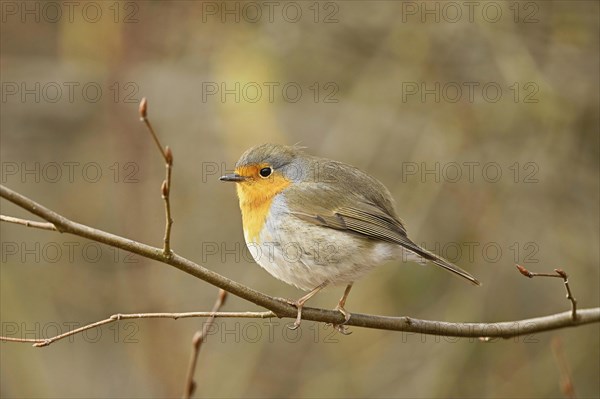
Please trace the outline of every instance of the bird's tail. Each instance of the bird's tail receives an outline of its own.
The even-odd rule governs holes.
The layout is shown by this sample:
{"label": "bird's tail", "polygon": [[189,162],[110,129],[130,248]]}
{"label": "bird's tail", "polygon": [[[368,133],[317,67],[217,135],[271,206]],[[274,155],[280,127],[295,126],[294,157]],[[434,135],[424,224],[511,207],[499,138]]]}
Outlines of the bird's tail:
{"label": "bird's tail", "polygon": [[403,245],[403,247],[420,257],[437,265],[468,280],[472,283],[476,285],[481,285],[481,282],[467,272],[443,258],[419,246],[413,242],[409,240],[410,244],[406,245]]}

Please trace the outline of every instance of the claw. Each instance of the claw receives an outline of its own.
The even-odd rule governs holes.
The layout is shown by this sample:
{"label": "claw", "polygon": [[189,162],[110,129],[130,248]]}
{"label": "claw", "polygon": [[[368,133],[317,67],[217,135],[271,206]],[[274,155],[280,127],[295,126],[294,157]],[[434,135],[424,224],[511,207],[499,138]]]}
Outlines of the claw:
{"label": "claw", "polygon": [[347,311],[345,310],[343,306],[338,304],[335,308],[334,310],[336,310],[340,312],[344,316],[345,320],[343,323],[339,324],[331,324],[333,328],[343,335],[349,335],[353,332],[349,331],[348,332],[348,327],[346,325],[350,319],[351,318],[351,314]]}
{"label": "claw", "polygon": [[334,309],[340,312],[344,317],[344,322],[340,324],[332,324],[333,328],[337,330],[340,333],[344,335],[348,335],[352,334],[350,333],[345,325],[351,319],[351,314],[344,308],[347,298],[352,287],[352,282],[346,288],[344,293],[338,304]]}
{"label": "claw", "polygon": [[297,317],[292,326],[288,325],[288,328],[291,330],[295,330],[300,326],[301,322],[302,311],[303,305],[297,302],[292,302],[291,304],[294,306],[296,306],[298,310],[297,315]]}
{"label": "claw", "polygon": [[351,317],[351,313],[347,312],[344,307],[338,304],[335,308],[334,310],[336,310],[340,312],[344,316],[345,320],[341,325],[344,325],[348,323]]}
{"label": "claw", "polygon": [[276,300],[280,301],[292,306],[297,307],[298,311],[297,317],[294,323],[287,325],[288,329],[292,330],[296,330],[300,325],[302,310],[302,304],[299,304],[299,301],[293,301],[289,299],[280,297],[275,297]]}
{"label": "claw", "polygon": [[352,331],[348,331],[348,327],[342,324],[343,325],[333,325],[334,328],[340,333],[344,335],[348,335],[352,334]]}
{"label": "claw", "polygon": [[287,299],[281,298],[276,298],[291,305],[296,307],[298,310],[296,319],[292,326],[287,326],[292,330],[296,329],[301,325],[302,310],[305,303],[322,289],[329,283],[326,281],[320,285],[315,288],[307,294],[296,301],[292,301]]}
{"label": "claw", "polygon": [[344,335],[349,335],[353,332],[348,330],[348,326],[344,325],[344,323],[340,324],[326,323],[326,326],[332,326],[333,329]]}

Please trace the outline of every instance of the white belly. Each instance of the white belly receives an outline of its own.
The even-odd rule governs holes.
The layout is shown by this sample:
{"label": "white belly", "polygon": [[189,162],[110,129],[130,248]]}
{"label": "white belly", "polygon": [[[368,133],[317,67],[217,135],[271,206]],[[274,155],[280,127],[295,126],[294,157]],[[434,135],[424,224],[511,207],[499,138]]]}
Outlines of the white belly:
{"label": "white belly", "polygon": [[273,276],[289,284],[306,291],[311,290],[326,281],[334,285],[347,284],[358,280],[378,265],[397,256],[401,247],[389,243],[366,240],[346,232],[314,225],[289,215],[284,215],[285,227],[281,223],[282,217],[278,217],[276,222],[272,216],[267,218],[266,227],[261,232],[258,243],[250,241],[245,233],[246,243],[256,262]]}

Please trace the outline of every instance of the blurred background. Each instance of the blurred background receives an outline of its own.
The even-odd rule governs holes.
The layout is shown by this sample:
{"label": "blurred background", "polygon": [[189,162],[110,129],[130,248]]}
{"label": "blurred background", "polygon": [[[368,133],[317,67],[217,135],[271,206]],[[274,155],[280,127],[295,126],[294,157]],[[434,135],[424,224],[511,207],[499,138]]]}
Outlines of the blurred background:
{"label": "blurred background", "polygon": [[[175,159],[172,188],[173,250],[215,271],[272,296],[296,298],[303,293],[274,279],[253,262],[245,247],[234,186],[217,181],[248,147],[265,142],[303,145],[313,154],[346,162],[370,172],[389,188],[413,240],[457,263],[484,282],[479,289],[434,267],[392,261],[356,283],[347,305],[348,311],[458,322],[511,321],[569,310],[560,279],[526,279],[515,270],[514,262],[541,273],[564,268],[581,308],[599,306],[599,5],[596,1],[462,2],[339,1],[335,2],[3,2],[0,45],[2,94],[0,117],[2,184],[76,221],[155,246],[163,244],[164,212],[160,192],[165,167],[152,139],[138,118],[138,104],[143,96],[149,100],[149,117],[163,142],[172,148]],[[201,351],[196,376],[198,397],[561,397],[561,367],[568,367],[578,397],[599,397],[600,349],[598,324],[511,339],[486,342],[353,328],[350,337],[332,333],[331,328],[305,321],[296,333],[287,330],[283,320],[219,320]],[[1,223],[1,334],[29,339],[51,336],[116,313],[201,311],[212,308],[218,289],[173,268],[75,237]],[[202,326],[203,319],[122,321],[37,350],[27,344],[1,343],[1,397],[115,397],[142,398],[179,396],[183,389],[193,333]],[[332,309],[344,289],[340,287],[321,293],[308,304]],[[223,311],[260,310],[242,299],[229,297]],[[2,215],[34,218],[2,199]],[[560,338],[566,361],[557,363],[550,342]]]}

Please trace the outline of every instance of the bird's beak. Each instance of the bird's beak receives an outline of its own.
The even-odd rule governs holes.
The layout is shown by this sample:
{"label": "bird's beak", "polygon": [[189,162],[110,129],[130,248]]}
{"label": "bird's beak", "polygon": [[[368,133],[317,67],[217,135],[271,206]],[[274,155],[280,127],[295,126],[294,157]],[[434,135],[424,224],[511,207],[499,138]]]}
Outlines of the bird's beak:
{"label": "bird's beak", "polygon": [[236,173],[231,173],[233,174],[227,174],[219,178],[220,181],[233,182],[241,182],[245,180],[247,178]]}

